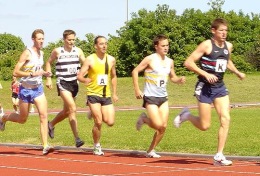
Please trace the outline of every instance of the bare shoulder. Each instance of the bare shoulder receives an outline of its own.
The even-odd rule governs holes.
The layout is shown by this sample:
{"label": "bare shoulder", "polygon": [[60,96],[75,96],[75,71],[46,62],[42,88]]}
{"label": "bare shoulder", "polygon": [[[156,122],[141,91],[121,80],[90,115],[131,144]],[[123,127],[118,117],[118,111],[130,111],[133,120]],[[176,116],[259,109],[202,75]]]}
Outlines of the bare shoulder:
{"label": "bare shoulder", "polygon": [[29,49],[25,49],[22,54],[25,55],[31,55],[31,51]]}
{"label": "bare shoulder", "polygon": [[59,47],[54,49],[53,49],[51,54],[53,58],[54,57],[58,57],[59,53],[60,55],[60,51]]}
{"label": "bare shoulder", "polygon": [[203,53],[207,54],[211,53],[212,49],[212,42],[209,38],[208,40],[206,40],[200,43],[198,47],[197,46],[197,50],[199,53]]}
{"label": "bare shoulder", "polygon": [[207,48],[212,46],[212,42],[209,38],[208,40],[206,40],[200,43],[200,44],[203,48]]}
{"label": "bare shoulder", "polygon": [[108,59],[112,61],[115,61],[116,60],[114,56],[107,54]]}
{"label": "bare shoulder", "polygon": [[95,55],[91,54],[87,56],[84,62],[85,63],[89,65],[92,65],[94,61],[94,56]]}
{"label": "bare shoulder", "polygon": [[30,60],[31,52],[29,49],[25,49],[22,53],[20,58],[27,60]]}
{"label": "bare shoulder", "polygon": [[87,60],[93,60],[94,59],[94,55],[92,54],[91,54],[87,56],[86,59]]}
{"label": "bare shoulder", "polygon": [[231,52],[233,49],[233,44],[227,41],[226,42],[227,47]]}
{"label": "bare shoulder", "polygon": [[155,55],[151,54],[147,56],[142,60],[144,60],[148,62],[152,62],[154,59],[153,55],[154,56]]}

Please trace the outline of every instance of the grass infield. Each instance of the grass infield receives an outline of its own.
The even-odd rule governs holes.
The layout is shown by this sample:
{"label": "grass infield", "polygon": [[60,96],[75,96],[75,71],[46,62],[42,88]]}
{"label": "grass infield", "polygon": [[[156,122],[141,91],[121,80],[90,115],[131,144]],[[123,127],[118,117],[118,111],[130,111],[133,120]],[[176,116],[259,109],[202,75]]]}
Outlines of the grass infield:
{"label": "grass infield", "polygon": [[[174,128],[172,122],[173,118],[179,113],[180,109],[170,109],[170,115],[167,129],[164,137],[155,150],[165,152],[170,152],[214,154],[216,152],[219,123],[215,110],[212,111],[212,124],[210,130],[202,132],[198,130],[188,122],[184,123],[179,129]],[[243,107],[231,109],[231,125],[228,139],[224,151],[226,155],[255,156],[260,156],[259,130],[260,110],[259,106],[251,106]],[[116,111],[116,124],[112,127],[108,127],[104,124],[102,128],[102,132],[101,143],[103,148],[137,150],[146,150],[150,144],[154,131],[145,125],[139,132],[135,130],[135,123],[138,116],[143,110],[138,110]],[[254,104],[260,102],[259,86],[260,78],[259,74],[249,74],[244,81],[240,81],[235,75],[227,74],[225,77],[225,81],[230,93],[231,104]],[[37,115],[31,115],[26,123],[22,125],[14,123],[7,122],[5,131],[0,133],[0,143],[40,144],[39,129],[39,119]],[[185,85],[168,84],[169,101],[169,105],[179,107],[184,106],[195,105],[196,101],[193,95],[193,91],[196,80],[196,76],[188,76],[187,81]],[[136,107],[141,108],[142,101],[135,99],[131,78],[118,78],[118,95],[120,99],[114,106],[122,108]],[[67,119],[55,126],[55,138],[48,141],[54,146],[74,146],[74,139]],[[86,113],[77,113],[79,128],[79,135],[86,143],[85,147],[92,147],[92,129],[93,121],[86,119]],[[6,111],[12,111],[10,81],[1,81],[3,88],[0,92],[1,103]],[[45,93],[48,100],[48,107],[50,110],[55,109],[60,109],[63,103],[57,95],[56,88],[50,91],[45,88]],[[77,105],[79,109],[87,109],[85,105],[85,94],[84,85],[80,84],[80,91],[77,98]],[[191,113],[198,114],[196,109],[191,109]],[[50,114],[48,118],[53,119],[55,114]],[[143,85],[143,79],[140,77],[140,85]]]}

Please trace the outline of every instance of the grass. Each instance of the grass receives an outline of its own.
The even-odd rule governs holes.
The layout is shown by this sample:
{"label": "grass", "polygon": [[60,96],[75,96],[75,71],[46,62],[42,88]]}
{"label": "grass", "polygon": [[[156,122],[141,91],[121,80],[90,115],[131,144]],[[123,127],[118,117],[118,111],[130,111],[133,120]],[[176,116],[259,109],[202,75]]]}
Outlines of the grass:
{"label": "grass", "polygon": [[[215,111],[212,111],[212,123],[211,128],[207,131],[203,132],[196,129],[188,122],[183,124],[180,129],[173,128],[172,122],[172,118],[178,114],[181,109],[171,109],[169,121],[167,130],[163,139],[156,149],[157,151],[172,152],[213,154],[216,152],[217,140],[217,135],[219,124]],[[260,156],[260,145],[259,141],[260,131],[259,132],[260,110],[258,107],[252,107],[248,108],[236,108],[232,109],[231,114],[232,119],[230,131],[227,143],[225,149],[225,154],[230,155],[253,156]],[[146,150],[150,144],[154,131],[145,125],[140,132],[135,130],[135,123],[138,116],[142,111],[140,110],[130,110],[126,111],[116,111],[116,124],[112,127],[108,127],[103,124],[101,142],[104,148],[135,150]],[[35,115],[31,115],[26,123],[22,125],[8,122],[4,133],[0,133],[0,143],[7,143],[40,144],[39,131],[39,118]],[[226,84],[230,92],[231,103],[240,103],[259,102],[260,98],[258,87],[260,76],[256,74],[251,75],[247,75],[247,79],[243,81],[238,80],[234,75],[226,75]],[[196,81],[196,76],[188,76],[186,85],[169,84],[168,88],[169,96],[169,104],[174,106],[191,105],[195,105],[195,99],[193,96],[193,88]],[[120,107],[141,107],[142,102],[135,99],[131,78],[118,78],[118,94],[120,101],[114,105]],[[57,146],[61,145],[70,146],[74,146],[73,136],[67,119],[56,126],[55,131],[55,138],[49,140],[52,145]],[[87,120],[85,113],[77,113],[79,128],[79,133],[81,137],[86,143],[86,147],[92,147],[92,130],[93,121]],[[2,82],[3,88],[0,92],[1,102],[5,109],[12,110],[11,101],[11,92],[9,89],[10,82]],[[50,109],[61,109],[62,103],[55,90],[45,90],[48,101],[48,105]],[[77,104],[79,108],[85,108],[85,95],[83,85],[79,85],[81,86],[79,95],[77,99]],[[192,113],[196,114],[198,113],[196,109],[191,109]],[[53,119],[54,115],[50,114],[48,119]],[[140,79],[140,85],[142,85],[142,79]]]}

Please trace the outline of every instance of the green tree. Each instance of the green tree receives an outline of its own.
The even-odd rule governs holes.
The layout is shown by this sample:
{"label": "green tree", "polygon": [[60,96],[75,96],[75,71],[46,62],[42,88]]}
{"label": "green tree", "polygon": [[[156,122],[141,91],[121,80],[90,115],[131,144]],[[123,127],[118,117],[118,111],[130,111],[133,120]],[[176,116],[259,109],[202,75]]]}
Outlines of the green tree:
{"label": "green tree", "polygon": [[[154,51],[152,41],[155,35],[162,34],[168,35],[171,41],[176,41],[174,37],[173,32],[179,32],[180,28],[180,24],[178,24],[178,17],[175,10],[171,10],[168,5],[158,5],[156,10],[154,12],[150,11],[150,12],[144,9],[139,10],[138,13],[133,13],[132,18],[127,24],[118,31],[119,38],[114,37],[110,40],[116,40],[118,48],[118,59],[117,63],[118,73],[119,76],[130,76],[133,69],[144,57],[152,53]],[[173,55],[175,48],[179,48],[177,44],[171,44],[171,50],[169,55]]]}
{"label": "green tree", "polygon": [[225,0],[208,0],[210,1],[206,4],[208,5],[212,8],[211,9],[215,11],[216,12],[221,12],[222,8],[223,4],[224,6]]}
{"label": "green tree", "polygon": [[5,34],[0,34],[0,54],[4,54],[9,52],[10,51],[16,50],[21,51],[25,48],[25,46],[20,37],[17,37],[11,34],[3,33]]}
{"label": "green tree", "polygon": [[19,58],[19,56],[23,50],[24,50],[25,46],[20,37],[17,37],[11,34],[3,33],[5,34],[0,34],[0,79],[7,80],[13,79],[12,78],[12,73],[13,69]]}
{"label": "green tree", "polygon": [[11,80],[13,74],[12,74],[14,67],[19,59],[20,55],[21,55],[22,51],[16,50],[12,50],[14,51],[9,51],[8,53],[2,54],[0,56],[0,79],[5,80]]}

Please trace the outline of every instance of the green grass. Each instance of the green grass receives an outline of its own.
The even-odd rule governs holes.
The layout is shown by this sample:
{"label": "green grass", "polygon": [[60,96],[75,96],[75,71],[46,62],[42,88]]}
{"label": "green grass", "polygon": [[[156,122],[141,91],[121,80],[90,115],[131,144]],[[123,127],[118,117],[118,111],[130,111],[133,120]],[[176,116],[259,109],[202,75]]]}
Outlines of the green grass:
{"label": "green grass", "polygon": [[[219,126],[219,122],[215,111],[212,112],[212,124],[210,130],[203,132],[198,130],[188,122],[183,124],[180,129],[173,128],[172,121],[173,117],[179,113],[180,109],[171,109],[169,121],[167,130],[163,139],[157,147],[157,151],[172,152],[215,154],[217,145],[217,134]],[[224,151],[226,155],[260,156],[260,145],[259,141],[260,131],[259,132],[260,111],[259,107],[252,107],[250,108],[236,108],[232,109],[231,114],[232,119],[230,131],[227,143]],[[135,130],[135,123],[138,116],[142,111],[138,110],[127,111],[116,111],[116,124],[112,127],[108,127],[104,124],[102,128],[101,144],[105,148],[135,150],[146,150],[150,144],[154,131],[145,125],[140,132]],[[22,125],[14,123],[7,122],[5,131],[0,134],[0,143],[7,143],[40,144],[39,131],[39,116],[31,115],[26,123]],[[247,79],[243,81],[238,80],[234,75],[226,75],[226,84],[230,92],[231,103],[240,103],[259,102],[260,98],[258,85],[260,81],[260,75],[247,75]],[[169,104],[174,106],[189,105],[194,105],[196,101],[193,95],[193,88],[196,81],[196,76],[188,76],[186,85],[176,85],[170,83],[168,87],[169,97]],[[120,107],[141,107],[142,101],[135,99],[132,84],[131,78],[118,78],[118,94],[120,101],[114,105]],[[55,127],[55,138],[49,140],[52,145],[57,146],[74,146],[73,136],[67,119],[63,121]],[[91,132],[93,121],[87,120],[85,113],[77,113],[79,128],[79,133],[81,137],[86,143],[85,147],[92,147],[92,134]],[[5,109],[12,110],[11,101],[11,92],[9,89],[10,82],[2,82],[4,89],[0,90],[1,102]],[[60,109],[62,106],[61,100],[57,95],[56,90],[51,91],[45,90],[50,109]],[[77,101],[78,108],[85,108],[85,96],[83,84],[81,85],[81,89]],[[199,113],[195,109],[190,110],[195,114]],[[49,119],[54,118],[54,115],[50,114]],[[142,85],[142,79],[140,79],[140,85]]]}

